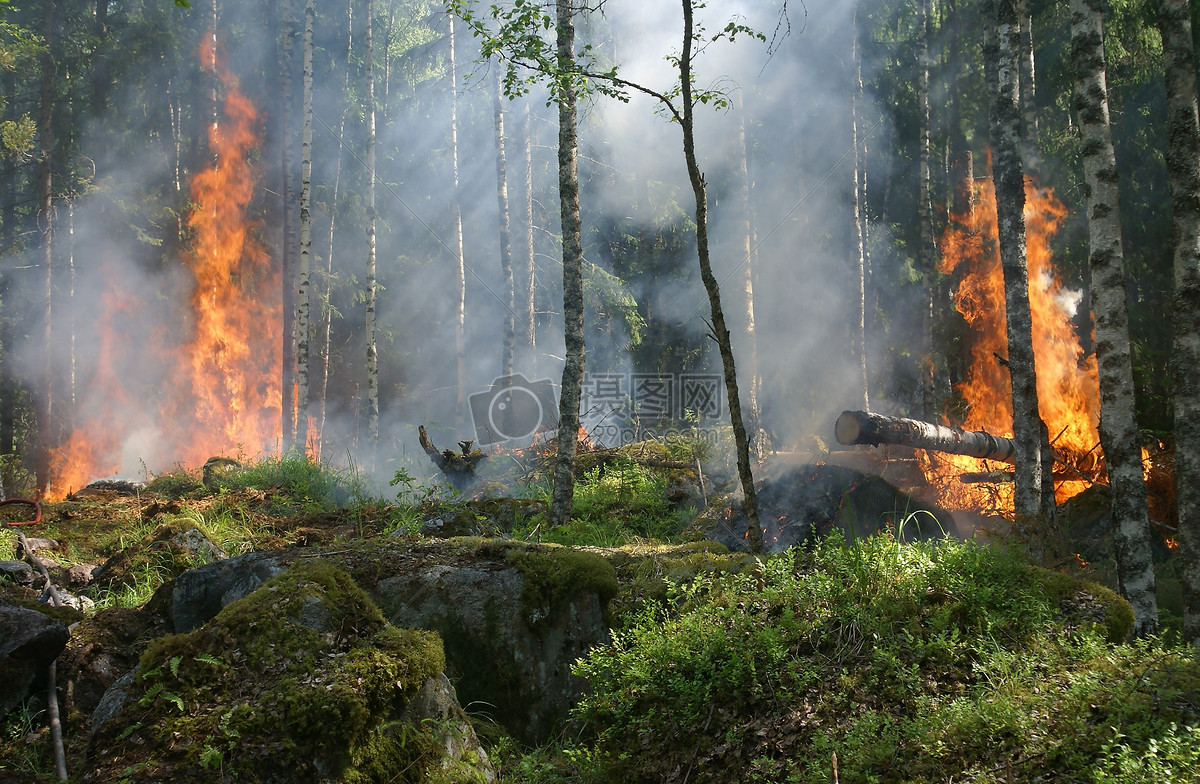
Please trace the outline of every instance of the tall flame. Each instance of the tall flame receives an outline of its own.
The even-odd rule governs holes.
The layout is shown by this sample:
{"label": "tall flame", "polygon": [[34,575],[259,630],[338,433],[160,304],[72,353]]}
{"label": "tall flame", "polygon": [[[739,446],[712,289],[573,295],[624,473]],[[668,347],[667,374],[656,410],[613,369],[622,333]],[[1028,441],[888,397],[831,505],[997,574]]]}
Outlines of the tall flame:
{"label": "tall flame", "polygon": [[[245,217],[257,182],[246,157],[258,144],[257,113],[231,73],[217,66],[226,93],[224,112],[228,122],[213,123],[208,136],[215,162],[194,176],[190,193],[196,206],[187,221],[195,236],[194,253],[186,260],[196,280],[190,303],[195,326],[192,340],[182,347],[170,423],[187,427],[175,440],[177,459],[195,466],[213,455],[244,448],[256,451],[277,444],[281,430],[280,376],[281,352],[274,335],[281,313],[280,276],[254,235],[258,227]],[[201,45],[201,62],[216,63],[208,37]]]}
{"label": "tall flame", "polygon": [[89,381],[90,399],[103,401],[80,412],[79,422],[63,446],[54,451],[44,497],[53,501],[97,478],[120,472],[122,447],[135,430],[148,425],[129,412],[150,407],[151,413],[141,413],[155,432],[159,452],[184,465],[197,466],[213,455],[254,453],[277,446],[281,432],[281,349],[278,337],[281,312],[280,274],[256,237],[258,226],[247,217],[257,182],[248,158],[259,143],[257,112],[239,87],[236,77],[218,64],[210,33],[201,45],[198,58],[206,68],[213,68],[225,90],[224,119],[213,124],[208,134],[213,163],[193,177],[189,193],[195,206],[187,221],[193,236],[193,249],[182,260],[195,281],[186,310],[191,334],[180,345],[164,347],[167,383],[160,399],[131,404],[123,380],[114,370],[114,357],[123,350],[119,315],[139,306],[121,294],[118,276],[112,276],[112,289],[102,294],[105,307],[95,327],[100,337],[97,374]]}
{"label": "tall flame", "polygon": [[[1095,355],[1085,356],[1072,321],[1078,298],[1068,291],[1053,266],[1050,242],[1066,217],[1066,210],[1049,189],[1038,187],[1027,179],[1025,212],[1029,274],[1029,294],[1040,412],[1056,450],[1076,457],[1073,468],[1096,472],[1100,461],[1098,429],[1099,401]],[[994,189],[990,177],[972,184],[975,208],[957,216],[941,240],[942,271],[960,278],[953,301],[971,329],[971,363],[965,379],[956,389],[964,405],[962,427],[1012,437],[1011,385],[1006,364],[1007,339],[1004,285],[997,241],[997,218]],[[1012,487],[987,484],[965,485],[949,479],[967,472],[987,472],[998,467],[973,458],[925,455],[927,473],[941,489],[939,500],[950,507],[1012,511]],[[1086,481],[1065,479],[1055,484],[1059,503],[1086,488]]]}

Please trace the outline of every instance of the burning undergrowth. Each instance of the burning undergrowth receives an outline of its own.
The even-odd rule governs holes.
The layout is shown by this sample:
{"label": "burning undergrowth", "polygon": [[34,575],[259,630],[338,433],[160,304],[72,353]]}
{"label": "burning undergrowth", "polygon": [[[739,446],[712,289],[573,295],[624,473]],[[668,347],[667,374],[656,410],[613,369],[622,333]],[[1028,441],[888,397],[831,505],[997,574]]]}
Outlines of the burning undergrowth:
{"label": "burning undergrowth", "polygon": [[[250,216],[259,176],[251,161],[260,141],[261,120],[232,73],[220,64],[209,35],[198,57],[223,85],[223,113],[209,128],[210,165],[197,172],[190,184],[192,207],[186,218],[191,243],[180,258],[188,282],[174,311],[176,330],[154,329],[139,351],[137,374],[118,370],[130,363],[128,334],[139,330],[139,315],[147,306],[122,287],[122,275],[104,275],[96,296],[102,305],[95,326],[99,342],[94,373],[87,383],[85,398],[72,431],[51,454],[50,476],[44,479],[43,498],[56,501],[94,479],[131,471],[130,461],[145,459],[158,471],[172,459],[196,467],[213,454],[268,451],[278,447],[282,425],[281,392],[281,340],[278,334],[282,304],[280,270],[259,239],[260,227]],[[134,386],[148,376],[158,378],[157,383]]]}

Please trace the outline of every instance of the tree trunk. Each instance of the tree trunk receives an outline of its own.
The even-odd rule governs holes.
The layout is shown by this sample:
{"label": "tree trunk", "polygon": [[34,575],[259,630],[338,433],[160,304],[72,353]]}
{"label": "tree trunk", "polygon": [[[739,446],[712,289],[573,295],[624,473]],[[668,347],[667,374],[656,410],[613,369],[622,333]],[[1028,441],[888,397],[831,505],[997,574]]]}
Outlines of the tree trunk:
{"label": "tree trunk", "polygon": [[310,280],[312,265],[311,189],[313,98],[313,54],[314,0],[306,0],[304,30],[301,157],[301,176],[299,206],[299,268],[297,280],[296,330],[297,342],[296,364],[297,382],[297,417],[296,444],[302,454],[307,454],[309,437]]}
{"label": "tree trunk", "polygon": [[[574,82],[564,78],[559,88],[558,100],[559,118],[558,157],[563,269],[563,304],[565,357],[560,390],[557,448],[553,470],[553,485],[549,516],[551,525],[557,526],[569,523],[574,491],[574,465],[577,446],[580,404],[585,363],[585,350],[583,326],[582,241],[579,200],[577,118],[577,98]],[[571,0],[556,0],[557,32],[557,59],[559,70],[570,71],[574,63],[574,29]]]}
{"label": "tree trunk", "polygon": [[522,195],[522,221],[524,232],[522,251],[524,262],[522,296],[522,327],[529,365],[528,371],[536,376],[538,363],[536,344],[535,283],[536,270],[534,248],[533,197],[533,162],[532,158],[533,134],[530,103],[525,99],[523,110],[523,130],[524,162],[523,166],[524,188]]}
{"label": "tree trunk", "polygon": [[745,333],[746,339],[746,375],[748,383],[749,431],[751,435],[751,451],[758,460],[764,458],[770,447],[766,431],[762,428],[758,394],[759,387],[758,340],[755,321],[754,268],[753,217],[751,197],[752,184],[749,169],[750,146],[746,131],[746,114],[742,94],[739,90],[736,96],[738,123],[737,196],[742,215],[738,233],[741,241],[741,250],[743,278],[742,284],[743,304],[746,311]]}
{"label": "tree trunk", "polygon": [[43,0],[43,34],[46,41],[41,63],[38,131],[39,137],[39,158],[37,188],[37,212],[44,291],[42,335],[43,345],[42,389],[40,390],[38,412],[38,443],[36,465],[38,489],[44,492],[49,478],[51,451],[56,442],[53,423],[55,413],[53,363],[54,336],[53,323],[54,288],[53,261],[53,196],[52,192],[53,148],[54,61],[56,9],[54,0]]}
{"label": "tree trunk", "polygon": [[842,411],[835,424],[835,437],[839,443],[847,445],[875,445],[890,444],[937,451],[1009,463],[1014,462],[1016,451],[1014,440],[980,431],[968,431],[907,418],[885,416],[863,411]]}
{"label": "tree trunk", "polygon": [[1126,281],[1121,232],[1117,165],[1110,128],[1103,37],[1103,21],[1100,0],[1071,0],[1071,57],[1075,80],[1074,103],[1081,131],[1089,232],[1089,260],[1101,407],[1099,429],[1112,496],[1112,519],[1119,588],[1135,611],[1135,635],[1145,636],[1157,633],[1159,627],[1146,493],[1136,417],[1126,298]]}
{"label": "tree trunk", "polygon": [[1017,0],[1018,22],[1020,26],[1019,87],[1023,121],[1022,148],[1025,171],[1035,173],[1039,164],[1038,141],[1038,120],[1036,106],[1035,51],[1032,31],[1033,19],[1028,7],[1030,0]]}
{"label": "tree trunk", "polygon": [[995,76],[990,117],[990,134],[994,155],[993,171],[998,215],[998,238],[1005,288],[1006,323],[1014,418],[1013,429],[1017,452],[1014,511],[1016,528],[1034,561],[1044,558],[1047,527],[1054,514],[1054,497],[1044,498],[1042,447],[1048,439],[1039,412],[1031,328],[1026,247],[1024,179],[1020,155],[1020,119],[1017,58],[1019,37],[1015,0],[987,0],[985,18],[993,24],[994,48]]}
{"label": "tree trunk", "polygon": [[366,325],[368,437],[372,449],[378,445],[380,416],[377,337],[376,330],[376,297],[377,291],[376,268],[376,145],[374,71],[374,57],[372,37],[373,23],[373,0],[366,0],[365,37],[365,73],[367,92],[367,174],[368,178],[367,197],[367,257],[365,283],[365,313]]}
{"label": "tree trunk", "polygon": [[500,68],[496,67],[494,78],[494,117],[496,148],[497,193],[499,220],[500,263],[505,311],[503,315],[502,336],[501,375],[510,376],[514,371],[515,333],[515,292],[511,246],[511,227],[507,181],[507,166],[505,150],[503,100]]}
{"label": "tree trunk", "polygon": [[929,47],[930,31],[929,8],[930,0],[920,0],[918,25],[920,38],[917,89],[919,112],[918,141],[918,196],[917,213],[919,252],[918,266],[921,276],[921,343],[922,415],[929,418],[940,412],[942,407],[939,400],[938,363],[935,359],[933,335],[935,320],[935,278],[937,266],[933,221],[931,174],[930,52]]}
{"label": "tree trunk", "polygon": [[449,27],[449,74],[451,97],[450,136],[450,151],[452,170],[452,187],[451,208],[452,232],[451,245],[455,258],[455,278],[454,327],[456,382],[455,431],[460,435],[463,431],[466,407],[465,378],[465,294],[466,282],[461,208],[459,188],[457,90],[457,66],[455,52],[455,15],[447,12]]}
{"label": "tree trunk", "polygon": [[866,248],[864,188],[865,170],[859,148],[860,116],[863,87],[857,13],[860,4],[856,3],[852,17],[851,52],[854,71],[854,83],[851,94],[851,137],[853,148],[853,194],[852,199],[854,226],[853,257],[851,262],[854,276],[856,314],[853,326],[852,353],[855,362],[858,388],[854,390],[856,402],[864,410],[870,411],[869,399],[868,370],[866,340]]}
{"label": "tree trunk", "polygon": [[345,125],[348,105],[350,68],[353,57],[353,2],[347,4],[347,26],[345,70],[343,76],[342,104],[337,133],[337,150],[334,175],[329,204],[330,208],[328,240],[324,280],[321,294],[322,308],[320,369],[316,391],[318,410],[315,438],[316,448],[314,456],[319,457],[327,414],[327,394],[330,363],[333,312],[332,303],[333,265],[335,249],[336,222],[344,146]]}
{"label": "tree trunk", "polygon": [[757,499],[750,462],[748,437],[742,413],[736,371],[729,333],[726,325],[721,303],[719,285],[711,267],[707,231],[706,184],[696,158],[694,139],[693,104],[691,67],[693,39],[693,0],[682,0],[684,23],[682,55],[679,60],[682,111],[681,122],[685,160],[695,200],[695,215],[698,253],[701,275],[709,300],[712,321],[711,326],[721,354],[730,417],[736,446],[738,472],[744,498],[744,510],[748,524],[748,539],[751,550],[756,553],[762,552],[762,529],[759,521]]}
{"label": "tree trunk", "polygon": [[1173,222],[1175,288],[1173,302],[1174,343],[1173,348],[1175,470],[1178,505],[1184,608],[1183,639],[1200,648],[1200,379],[1195,370],[1200,367],[1200,118],[1197,107],[1196,68],[1189,2],[1185,0],[1160,0],[1159,25],[1162,33],[1168,110],[1168,148],[1166,157],[1170,183]]}
{"label": "tree trunk", "polygon": [[277,119],[280,136],[280,150],[282,218],[281,274],[282,286],[282,376],[281,381],[282,401],[282,446],[285,451],[294,446],[296,437],[296,344],[295,312],[297,263],[295,256],[299,243],[294,215],[299,212],[291,169],[293,158],[291,124],[295,114],[293,104],[294,43],[292,34],[299,23],[294,8],[294,0],[282,0],[280,11],[282,17],[279,53],[280,87],[280,111]]}

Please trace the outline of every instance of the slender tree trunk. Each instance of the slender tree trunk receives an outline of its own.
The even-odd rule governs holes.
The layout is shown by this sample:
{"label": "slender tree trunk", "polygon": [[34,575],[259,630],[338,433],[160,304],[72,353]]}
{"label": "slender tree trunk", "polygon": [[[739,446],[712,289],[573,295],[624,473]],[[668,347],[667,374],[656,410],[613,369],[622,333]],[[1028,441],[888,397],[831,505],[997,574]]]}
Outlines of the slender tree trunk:
{"label": "slender tree trunk", "polygon": [[868,367],[866,341],[866,251],[864,190],[865,172],[859,149],[860,116],[863,87],[857,11],[860,4],[856,2],[852,18],[851,47],[854,72],[854,83],[851,95],[851,137],[853,148],[853,193],[852,197],[854,228],[853,257],[852,262],[855,286],[854,296],[856,309],[852,340],[858,387],[855,391],[856,403],[862,410],[869,411]]}
{"label": "slender tree trunk", "polygon": [[695,154],[691,68],[693,37],[693,0],[682,0],[684,19],[684,30],[682,54],[679,60],[682,111],[681,122],[685,160],[695,200],[695,213],[698,253],[702,279],[709,299],[713,331],[721,354],[730,416],[736,447],[738,472],[744,496],[744,509],[748,524],[748,539],[751,550],[757,553],[762,551],[763,543],[756,496],[750,460],[748,439],[742,412],[734,359],[721,303],[719,285],[711,267],[707,231],[706,185]]}
{"label": "slender tree trunk", "polygon": [[536,339],[535,288],[536,271],[534,249],[533,198],[533,161],[532,157],[533,137],[530,102],[525,99],[523,109],[523,134],[524,161],[523,165],[524,187],[522,195],[522,223],[524,231],[522,246],[523,263],[522,312],[522,325],[529,363],[528,372],[536,375],[538,363]]}
{"label": "slender tree trunk", "polygon": [[295,293],[297,264],[295,258],[299,243],[295,221],[292,216],[299,212],[292,175],[292,120],[295,116],[293,104],[294,36],[298,23],[293,0],[282,0],[280,11],[282,18],[279,51],[280,86],[280,111],[278,119],[280,138],[281,197],[282,207],[281,225],[283,242],[281,247],[282,313],[283,322],[281,351],[282,361],[282,446],[285,451],[294,447],[296,436],[296,368]]}
{"label": "slender tree trunk", "polygon": [[515,310],[516,306],[511,244],[511,227],[507,181],[503,102],[500,67],[496,67],[494,81],[494,119],[496,144],[497,194],[499,218],[500,262],[505,310],[503,317],[502,338],[501,375],[510,377],[514,371],[515,331]]}
{"label": "slender tree trunk", "polygon": [[453,184],[451,203],[452,236],[451,244],[455,257],[455,278],[454,327],[456,382],[455,427],[456,433],[462,434],[464,425],[466,406],[465,377],[465,299],[466,283],[458,159],[457,68],[455,52],[455,14],[447,13],[449,28],[449,74],[451,97],[450,136],[450,149]]}
{"label": "slender tree trunk", "polygon": [[345,69],[343,76],[342,104],[337,133],[337,150],[334,175],[330,198],[330,211],[325,273],[322,289],[322,345],[320,359],[321,364],[316,392],[318,407],[317,431],[316,435],[318,454],[322,443],[327,411],[327,395],[330,361],[333,313],[332,302],[333,271],[335,248],[336,223],[344,147],[344,135],[348,105],[350,70],[353,57],[353,2],[347,4],[347,28]]}
{"label": "slender tree trunk", "polygon": [[1038,118],[1036,105],[1035,50],[1032,30],[1033,19],[1029,9],[1029,0],[1018,0],[1017,5],[1018,20],[1020,27],[1020,52],[1019,57],[1020,99],[1023,120],[1022,139],[1022,148],[1025,171],[1035,173],[1039,165],[1038,140]]}
{"label": "slender tree trunk", "polygon": [[749,164],[750,146],[746,131],[746,113],[742,94],[739,90],[735,98],[738,115],[738,139],[737,150],[740,154],[737,160],[737,197],[742,215],[738,233],[741,243],[740,251],[743,277],[742,284],[743,303],[746,313],[745,331],[746,337],[746,375],[748,383],[747,401],[749,410],[749,431],[751,435],[751,452],[756,459],[764,458],[770,447],[766,432],[762,426],[758,395],[759,386],[758,339],[755,322],[753,216],[751,202],[751,191],[752,187]]}
{"label": "slender tree trunk", "polygon": [[[14,455],[16,450],[15,432],[17,387],[11,370],[14,344],[14,319],[16,315],[11,294],[11,280],[7,274],[0,277],[0,456]],[[0,156],[0,164],[3,168],[3,211],[0,215],[0,229],[4,230],[0,238],[0,255],[9,255],[15,251],[16,225],[16,189],[15,185],[16,167],[11,156]],[[0,478],[0,487],[4,486],[3,478]]]}
{"label": "slender tree trunk", "polygon": [[368,128],[367,151],[368,186],[367,191],[367,257],[365,283],[365,302],[367,354],[367,394],[368,438],[372,449],[378,445],[380,412],[379,401],[378,357],[376,327],[376,295],[377,291],[376,268],[376,146],[374,70],[374,56],[372,34],[374,24],[372,0],[366,0],[365,29],[365,73],[367,92],[367,118]]}
{"label": "slender tree trunk", "polygon": [[42,389],[39,397],[38,420],[37,478],[39,490],[44,491],[49,478],[51,451],[56,442],[53,420],[55,412],[53,365],[52,361],[54,346],[53,311],[54,302],[53,237],[53,198],[52,189],[54,140],[52,119],[53,115],[55,67],[54,62],[56,9],[54,0],[43,0],[43,31],[45,46],[41,64],[38,132],[39,136],[39,158],[37,189],[37,219],[44,284]]}
{"label": "slender tree trunk", "polygon": [[1135,635],[1144,636],[1157,633],[1159,625],[1147,505],[1136,416],[1126,300],[1126,281],[1121,232],[1117,165],[1110,128],[1106,81],[1101,0],[1071,0],[1071,57],[1075,80],[1074,104],[1081,128],[1089,230],[1089,260],[1101,407],[1099,429],[1112,496],[1112,519],[1119,588],[1135,612]]}
{"label": "slender tree trunk", "polygon": [[303,455],[308,452],[309,426],[310,282],[312,263],[311,187],[313,114],[313,54],[314,0],[306,0],[304,30],[301,159],[301,177],[299,202],[299,268],[297,280],[296,330],[297,340],[297,421],[296,444]]}
{"label": "slender tree trunk", "polygon": [[[577,119],[577,95],[571,79],[564,79],[558,93],[559,122],[558,159],[563,265],[563,301],[565,357],[560,390],[557,448],[553,471],[553,488],[549,515],[551,524],[557,526],[569,523],[574,491],[574,465],[578,438],[579,412],[585,363],[585,351],[583,327],[582,255],[582,238],[579,201]],[[557,59],[560,70],[569,71],[574,65],[574,26],[570,0],[556,0],[557,32]]]}
{"label": "slender tree trunk", "polygon": [[934,238],[931,177],[930,53],[929,49],[930,29],[929,10],[930,0],[921,0],[918,25],[920,38],[917,89],[917,97],[919,109],[918,146],[918,199],[917,210],[919,253],[919,267],[922,279],[921,324],[921,341],[922,414],[924,418],[932,418],[941,407],[938,401],[937,366],[934,356],[933,336],[935,320],[935,300],[936,244]]}
{"label": "slender tree trunk", "polygon": [[1184,606],[1183,639],[1200,648],[1200,377],[1196,376],[1200,363],[1200,118],[1197,105],[1196,67],[1189,2],[1185,0],[1160,0],[1159,24],[1163,40],[1168,111],[1168,143],[1167,158],[1174,226],[1175,290],[1173,300],[1174,339],[1172,361],[1174,385],[1174,440]]}
{"label": "slender tree trunk", "polygon": [[1028,290],[1028,275],[1024,213],[1025,195],[1020,153],[1020,120],[1017,61],[1019,30],[1014,0],[985,0],[985,15],[993,25],[995,70],[990,127],[991,142],[994,152],[993,174],[998,214],[998,238],[1005,286],[1008,351],[1007,361],[1012,385],[1014,439],[1017,449],[1015,485],[1015,525],[1033,559],[1040,562],[1045,556],[1045,518],[1053,513],[1053,498],[1043,499],[1043,471],[1051,468],[1042,464],[1046,430],[1039,413]]}

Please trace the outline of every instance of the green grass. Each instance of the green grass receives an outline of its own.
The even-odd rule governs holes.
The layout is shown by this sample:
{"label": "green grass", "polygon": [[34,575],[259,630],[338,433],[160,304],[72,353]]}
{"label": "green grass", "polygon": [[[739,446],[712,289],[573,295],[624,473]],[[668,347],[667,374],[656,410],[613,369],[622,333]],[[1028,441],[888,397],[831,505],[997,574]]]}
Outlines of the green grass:
{"label": "green grass", "polygon": [[687,523],[671,507],[665,497],[668,481],[661,471],[644,467],[631,460],[623,460],[589,471],[575,485],[570,523],[556,528],[547,527],[544,515],[537,515],[513,531],[513,538],[527,539],[536,537],[539,541],[575,546],[617,547],[646,540],[675,541]]}

